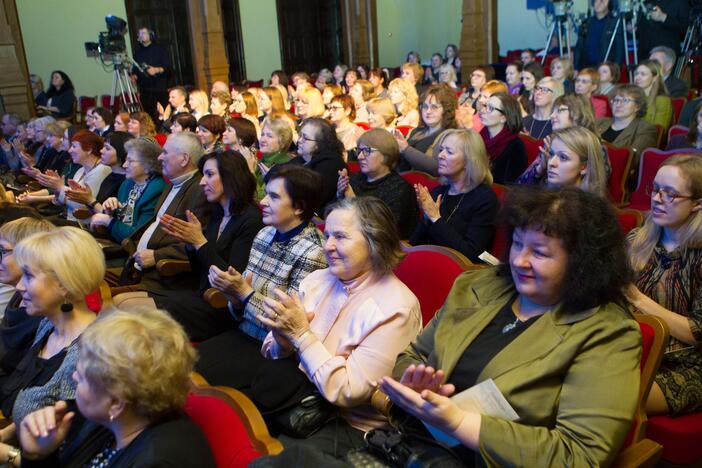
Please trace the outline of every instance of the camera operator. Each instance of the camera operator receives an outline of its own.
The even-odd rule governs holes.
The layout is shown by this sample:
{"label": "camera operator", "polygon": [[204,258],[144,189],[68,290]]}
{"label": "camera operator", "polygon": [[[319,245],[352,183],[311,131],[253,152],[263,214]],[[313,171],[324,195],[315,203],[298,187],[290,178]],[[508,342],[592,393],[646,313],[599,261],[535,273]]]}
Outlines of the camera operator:
{"label": "camera operator", "polygon": [[666,46],[671,48],[676,54],[680,52],[681,37],[685,32],[688,24],[690,12],[689,0],[659,0],[652,2],[645,2],[646,14],[640,14],[637,21],[638,27],[637,35],[639,39],[638,57],[648,57],[654,47],[659,46]]}
{"label": "camera operator", "polygon": [[609,0],[595,0],[593,10],[593,16],[589,17],[581,28],[575,51],[574,63],[577,70],[589,67],[596,68],[598,64],[604,61],[613,34],[614,40],[608,60],[617,63],[623,62],[624,56],[623,38],[620,30],[615,30],[617,20],[611,9]]}
{"label": "camera operator", "polygon": [[170,61],[164,48],[153,42],[153,34],[147,27],[143,27],[138,30],[138,41],[141,45],[134,55],[134,61],[142,68],[143,73],[134,66],[132,70],[132,79],[136,81],[144,111],[151,115],[154,121],[158,121],[158,115],[156,111],[157,104],[166,105],[168,97],[168,73],[170,69]]}

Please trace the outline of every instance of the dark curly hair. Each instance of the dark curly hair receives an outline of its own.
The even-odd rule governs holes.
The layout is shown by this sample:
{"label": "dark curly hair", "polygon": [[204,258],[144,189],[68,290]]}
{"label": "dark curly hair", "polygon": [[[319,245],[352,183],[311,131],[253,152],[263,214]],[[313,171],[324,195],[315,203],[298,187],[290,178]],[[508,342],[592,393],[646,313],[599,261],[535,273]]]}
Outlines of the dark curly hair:
{"label": "dark curly hair", "polygon": [[[422,104],[426,101],[428,97],[433,96],[436,100],[443,108],[443,112],[441,122],[441,128],[443,129],[456,128],[455,111],[457,107],[457,97],[455,91],[453,90],[447,85],[442,83],[430,85],[421,95],[419,101],[420,109]],[[427,127],[420,112],[421,121],[420,126]]]}
{"label": "dark curly hair", "polygon": [[[564,310],[571,313],[585,310],[612,302],[625,304],[622,289],[633,280],[634,276],[625,252],[624,237],[612,205],[602,197],[573,187],[552,189],[535,186],[515,186],[507,196],[501,219],[506,225],[508,233],[507,258],[511,249],[513,232],[516,228],[535,230],[548,236],[560,239],[568,255],[563,291]],[[510,276],[509,260],[505,257],[501,272]]]}

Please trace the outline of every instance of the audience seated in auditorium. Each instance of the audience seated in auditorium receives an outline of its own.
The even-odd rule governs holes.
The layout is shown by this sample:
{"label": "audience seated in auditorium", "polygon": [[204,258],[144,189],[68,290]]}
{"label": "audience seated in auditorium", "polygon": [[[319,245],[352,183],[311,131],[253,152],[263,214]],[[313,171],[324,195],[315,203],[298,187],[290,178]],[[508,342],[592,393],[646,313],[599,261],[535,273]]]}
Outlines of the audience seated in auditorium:
{"label": "audience seated in auditorium", "polygon": [[538,82],[534,90],[534,109],[532,113],[524,118],[523,125],[524,131],[533,138],[539,140],[548,136],[552,132],[552,127],[550,117],[553,111],[554,101],[565,93],[562,84],[558,81],[551,77],[545,77]]}
{"label": "audience seated in auditorium", "polygon": [[198,163],[204,151],[196,135],[189,132],[182,132],[169,135],[159,159],[162,165],[162,175],[170,181],[171,185],[169,190],[163,192],[157,203],[155,216],[127,239],[123,244],[128,252],[134,252],[132,256],[126,263],[120,282],[127,283],[141,282],[145,290],[171,290],[189,286],[196,287],[190,279],[182,275],[174,277],[162,277],[156,268],[157,261],[168,259],[183,260],[187,259],[184,243],[165,232],[161,225],[161,218],[166,214],[182,219],[186,219],[186,212],[190,211],[203,223],[207,224],[209,217],[209,207],[199,184],[201,176],[197,173]]}
{"label": "audience seated in auditorium", "polygon": [[646,113],[641,119],[655,125],[659,125],[667,130],[672,123],[673,115],[672,103],[662,78],[662,73],[660,65],[655,60],[643,60],[637,67],[634,73],[634,84],[643,89],[647,97],[647,109]]}
{"label": "audience seated in auditorium", "polygon": [[30,85],[35,106],[37,105],[41,105],[45,106],[48,99],[44,90],[44,86],[42,78],[35,74],[30,74],[29,79]]}
{"label": "audience seated in auditorium", "polygon": [[314,86],[322,92],[327,85],[332,84],[334,80],[332,71],[327,68],[322,68],[318,73],[315,81]]}
{"label": "audience seated in auditorium", "polygon": [[256,168],[258,161],[256,154],[257,152],[258,139],[255,126],[247,119],[239,117],[226,119],[226,129],[223,135],[223,142],[225,149],[239,152],[246,160],[250,171],[255,174]]}
{"label": "audience seated in auditorium", "polygon": [[321,92],[316,88],[306,83],[305,85],[298,87],[295,103],[295,113],[300,119],[304,119],[312,117],[322,117],[325,112],[325,108]]}
{"label": "audience seated in auditorium", "polygon": [[[21,294],[28,316],[42,317],[31,346],[11,373],[0,377],[0,406],[4,416],[18,424],[29,414],[43,407],[52,405],[59,400],[74,398],[76,387],[71,377],[75,369],[78,350],[78,339],[88,325],[95,320],[96,314],[86,306],[85,297],[97,288],[105,273],[105,261],[100,247],[87,231],[72,227],[63,227],[53,230],[44,230],[25,238],[14,247],[13,254],[22,274],[16,290]],[[11,424],[2,430],[2,441],[14,440],[17,425]],[[0,450],[9,448],[3,444]]]}
{"label": "audience seated in auditorium", "polygon": [[395,122],[395,126],[406,126],[414,128],[419,125],[418,96],[415,88],[410,81],[400,78],[396,78],[390,82],[388,89],[388,96],[395,107],[395,111],[397,115]]}
{"label": "audience seated in auditorium", "polygon": [[346,168],[343,156],[345,151],[343,143],[339,140],[333,127],[324,119],[316,117],[303,120],[300,128],[297,149],[297,156],[290,161],[290,165],[301,165],[318,173],[321,177],[321,184],[317,188],[317,193],[320,209],[316,214],[321,215],[325,206],[335,198],[339,171]]}
{"label": "audience seated in auditorium", "polygon": [[374,96],[378,98],[388,98],[388,92],[387,88],[389,81],[389,79],[386,72],[379,68],[373,68],[369,70],[367,79],[370,81],[374,88]]}
{"label": "audience seated in auditorium", "polygon": [[334,68],[332,75],[334,79],[334,83],[341,86],[345,91],[349,91],[345,87],[344,79],[347,69],[348,71],[348,66],[344,64],[337,64]]}
{"label": "audience seated in auditorium", "polygon": [[470,86],[461,95],[459,100],[462,104],[465,100],[469,100],[471,104],[476,111],[478,110],[478,100],[481,89],[488,81],[493,80],[495,73],[494,68],[490,66],[478,66],[471,72],[470,79]]}
{"label": "audience seated in auditorium", "polygon": [[329,122],[334,125],[338,139],[342,142],[347,153],[356,149],[358,138],[363,134],[364,130],[353,123],[356,117],[356,108],[353,98],[347,94],[343,94],[332,98],[329,108]]}
{"label": "audience seated in auditorium", "polygon": [[92,110],[92,128],[91,130],[103,138],[113,131],[114,116],[111,111],[103,107],[97,107]]}
{"label": "audience seated in auditorium", "polygon": [[185,131],[196,133],[197,131],[197,121],[193,115],[189,113],[180,113],[173,116],[173,122],[170,128],[170,133],[177,133]]}
{"label": "audience seated in auditorium", "polygon": [[[502,93],[509,93],[507,85],[503,82],[498,80],[489,80],[482,88],[479,95],[477,103],[477,111],[473,113],[470,112],[469,106],[469,102],[459,103],[456,120],[459,128],[470,129],[480,132],[484,126],[480,118],[481,111],[487,104],[488,100],[493,94]],[[472,126],[466,121],[470,115],[472,122]],[[463,118],[459,121],[459,114]]]}
{"label": "audience seated in auditorium", "polygon": [[114,125],[114,131],[128,132],[129,113],[125,112],[121,112],[115,116]]}
{"label": "audience seated in auditorium", "polygon": [[22,449],[23,465],[61,467],[78,466],[196,466],[215,468],[215,463],[207,440],[195,423],[182,412],[191,384],[190,377],[196,354],[181,327],[163,311],[145,310],[138,314],[117,311],[101,318],[85,330],[81,340],[74,380],[75,395],[55,403],[44,401],[44,407],[28,415],[19,428],[19,438]]}
{"label": "audience seated in auditorium", "polygon": [[431,57],[430,62],[430,66],[425,68],[424,79],[424,83],[428,85],[435,84],[439,82],[439,69],[443,63],[443,58],[441,54],[436,51]]}
{"label": "audience seated in auditorium", "polygon": [[50,115],[56,118],[63,119],[69,119],[73,117],[74,107],[76,99],[74,92],[74,87],[70,78],[62,70],[56,70],[51,73],[51,83],[45,94],[47,99],[46,105],[36,105],[36,110],[43,115]]}
{"label": "audience seated in auditorium", "polygon": [[413,130],[406,139],[402,136],[395,133],[395,137],[398,143],[401,153],[401,159],[398,169],[404,171],[412,169],[423,171],[435,176],[437,172],[438,163],[432,152],[436,138],[446,129],[451,129],[456,127],[455,115],[457,100],[455,92],[443,84],[437,84],[429,87],[424,91],[420,99],[420,126]]}
{"label": "audience seated in auditorium", "polygon": [[[500,267],[475,271],[459,276],[443,306],[415,342],[398,357],[392,376],[381,379],[380,387],[398,407],[460,441],[453,451],[469,465],[552,466],[608,465],[614,459],[631,428],[639,394],[641,346],[640,328],[623,306],[622,290],[632,275],[626,259],[621,230],[613,209],[604,198],[576,189],[552,190],[518,187],[508,199],[506,214],[510,245],[508,263]],[[447,397],[492,378],[519,418],[515,421],[461,409]]]}
{"label": "audience seated in auditorium", "polygon": [[223,150],[222,136],[226,130],[226,123],[224,118],[213,113],[203,116],[198,120],[197,135],[202,145],[203,149],[206,154]]}
{"label": "audience seated in auditorium", "polygon": [[391,211],[401,239],[407,239],[413,231],[417,223],[418,215],[414,189],[395,170],[400,157],[399,148],[393,136],[387,130],[375,129],[365,133],[359,138],[357,154],[360,168],[360,172],[349,175],[347,170],[340,171],[337,189],[337,198],[352,198],[358,196],[373,196],[383,201]]}
{"label": "audience seated in auditorium", "polygon": [[635,153],[635,167],[638,167],[638,159],[645,148],[656,146],[657,136],[655,126],[641,119],[646,113],[648,107],[646,96],[642,88],[632,84],[623,84],[616,86],[611,95],[611,104],[613,117],[597,119],[597,129],[601,138],[615,146],[631,148]]}
{"label": "audience seated in auditorium", "polygon": [[268,174],[266,188],[266,195],[260,203],[262,208],[264,228],[257,234],[252,245],[246,270],[241,272],[231,266],[226,269],[221,269],[215,265],[210,268],[209,283],[228,297],[230,310],[239,324],[237,328],[230,330],[199,344],[198,350],[201,357],[197,365],[197,371],[203,375],[210,384],[231,386],[238,389],[247,390],[260,367],[265,361],[260,352],[262,341],[270,330],[256,319],[263,311],[264,300],[275,297],[275,289],[289,293],[299,290],[300,283],[309,273],[327,266],[323,250],[324,236],[310,220],[319,207],[318,188],[321,184],[321,177],[313,171],[304,167],[285,165]]}
{"label": "audience seated in auditorium", "polygon": [[649,58],[656,61],[660,64],[662,73],[662,78],[671,97],[688,97],[688,86],[686,82],[673,75],[673,70],[677,60],[676,54],[674,50],[665,46],[659,46],[653,48],[650,53]]}
{"label": "audience seated in auditorium", "polygon": [[115,301],[120,309],[137,310],[141,308],[158,308],[167,310],[184,328],[191,340],[202,341],[236,327],[237,323],[226,309],[216,309],[207,303],[203,295],[210,285],[208,276],[212,265],[225,272],[229,266],[238,271],[243,271],[247,264],[253,239],[262,227],[260,211],[254,204],[255,184],[254,176],[247,168],[247,161],[238,152],[216,152],[203,157],[200,163],[202,174],[200,185],[208,201],[212,206],[213,213],[207,226],[203,226],[199,219],[192,213],[187,211],[185,220],[166,214],[161,219],[161,228],[169,235],[185,244],[192,271],[199,280],[199,290],[153,291],[142,291],[120,294]]}
{"label": "audience seated in auditorium", "polygon": [[354,85],[349,88],[348,93],[354,100],[356,111],[356,117],[355,122],[368,123],[368,117],[366,108],[366,104],[370,99],[374,97],[373,93],[374,89],[372,84],[366,80],[358,80]]}
{"label": "audience seated in auditorium", "polygon": [[684,104],[678,123],[679,125],[688,126],[692,124],[695,120],[696,111],[695,111],[702,102],[702,98],[698,98],[687,102]]}
{"label": "audience seated in auditorium", "polygon": [[[421,331],[421,314],[417,297],[394,275],[393,270],[404,256],[391,213],[383,202],[373,197],[360,197],[341,200],[332,206],[326,219],[324,251],[330,267],[310,273],[300,284],[299,295],[278,289],[264,301],[263,313],[257,316],[258,320],[271,331],[265,337],[261,351],[268,361],[262,364],[254,379],[252,395],[258,407],[278,421],[283,434],[281,439],[286,449],[301,445],[341,458],[350,450],[364,446],[364,433],[373,428],[387,426],[387,421],[369,403],[375,388],[375,381],[391,372],[395,358]],[[330,421],[310,420],[302,428],[298,422],[291,431],[290,415],[299,404],[309,405],[309,398],[324,399],[339,410],[338,417]]]}
{"label": "audience seated in auditorium", "polygon": [[490,172],[488,155],[482,139],[478,133],[471,130],[447,130],[440,135],[434,149],[438,163],[438,173],[445,183],[430,192],[420,184],[415,185],[418,204],[424,215],[422,220],[409,240],[411,245],[430,244],[446,246],[455,249],[474,262],[479,262],[478,256],[491,247],[495,230],[495,219],[498,207],[497,197],[491,189],[493,179]]}
{"label": "audience seated in auditorium", "polygon": [[673,135],[668,143],[666,150],[681,149],[691,148],[698,151],[702,151],[702,101],[698,102],[693,114],[697,118],[692,120],[689,125],[688,132],[684,134]]}
{"label": "audience seated in auditorium", "polygon": [[418,96],[421,95],[422,89],[422,82],[424,71],[421,65],[417,63],[412,63],[408,62],[401,65],[401,79],[407,81],[414,86]]}
{"label": "audience seated in auditorium", "polygon": [[659,317],[669,326],[670,338],[648,400],[647,409],[650,414],[668,414],[677,415],[702,410],[702,353],[699,346],[702,341],[702,316],[699,305],[702,301],[702,280],[699,273],[702,267],[702,159],[696,155],[676,155],[663,162],[655,177],[651,190],[651,210],[643,226],[629,233],[629,255],[637,279],[624,290],[630,302],[639,312]]}
{"label": "audience seated in auditorium", "polygon": [[344,93],[343,89],[340,85],[334,84],[326,84],[321,91],[322,93],[322,97],[325,108],[324,118],[329,119],[330,117],[330,112],[329,107],[333,98],[340,95]]}
{"label": "audience seated in auditorium", "polygon": [[459,91],[460,90],[457,84],[457,78],[456,74],[455,69],[452,65],[445,63],[439,67],[439,76],[438,83],[443,83],[447,85],[452,89]]}
{"label": "audience seated in auditorium", "polygon": [[214,91],[211,96],[210,103],[210,113],[223,118],[227,118],[229,115],[229,109],[232,105],[233,101],[228,91]]}
{"label": "audience seated in auditorium", "polygon": [[283,96],[279,89],[275,87],[264,87],[262,93],[259,94],[258,105],[259,110],[263,113],[263,115],[260,121],[269,116],[271,112],[285,112],[285,108]]}
{"label": "audience seated in auditorium", "polygon": [[604,162],[606,158],[601,142],[597,135],[587,128],[575,125],[562,128],[554,131],[545,141],[539,156],[529,168],[517,181],[522,184],[546,184],[550,187],[563,187],[574,186],[604,197],[607,191],[607,175]]}
{"label": "audience seated in auditorium", "polygon": [[[54,225],[43,219],[38,218],[38,214],[30,209],[22,209],[17,212],[14,220],[4,222],[0,228],[0,281],[2,288],[2,320],[0,324],[0,367],[3,375],[11,374],[29,350],[34,340],[37,328],[42,319],[42,316],[31,316],[27,314],[26,307],[23,303],[22,295],[16,288],[22,278],[23,273],[15,258],[14,250],[18,243],[32,235],[41,232],[50,232],[55,229]],[[1,207],[4,212],[8,207]]]}
{"label": "audience seated in auditorium", "polygon": [[121,152],[126,154],[118,159],[123,159],[126,179],[120,186],[116,197],[107,198],[102,204],[98,203],[93,205],[94,214],[89,221],[92,229],[103,225],[107,230],[111,239],[119,244],[125,239],[129,237],[152,219],[155,213],[157,204],[167,185],[161,174],[162,170],[161,163],[158,159],[162,151],[159,145],[147,138],[143,137],[123,142],[121,150],[115,141],[118,132],[114,132],[103,150],[103,160],[115,160]]}
{"label": "audience seated in auditorium", "polygon": [[262,199],[264,194],[264,178],[267,172],[277,164],[286,163],[292,158],[288,151],[292,143],[293,135],[292,129],[288,122],[282,117],[274,117],[264,121],[259,141],[259,148],[262,154],[262,157],[257,167],[257,199]]}
{"label": "audience seated in auditorium", "polygon": [[198,120],[205,115],[209,114],[209,99],[206,92],[199,89],[195,89],[189,93],[188,105],[190,109],[193,116]]}
{"label": "audience seated in auditorium", "polygon": [[168,103],[165,109],[160,102],[157,105],[157,110],[162,128],[168,132],[174,121],[174,117],[179,114],[189,112],[188,103],[188,94],[185,88],[181,86],[177,86],[170,89],[168,95]]}
{"label": "audience seated in auditorium", "polygon": [[459,84],[462,83],[461,76],[461,67],[462,63],[459,56],[459,52],[458,47],[454,44],[448,44],[445,49],[444,64],[447,64],[453,66],[457,78],[455,82]]}
{"label": "audience seated in auditorium", "polygon": [[491,96],[479,113],[483,127],[480,134],[485,144],[490,161],[491,172],[495,182],[501,184],[512,184],[524,171],[529,163],[525,145],[519,137],[520,132],[523,127],[519,103],[514,97],[506,93],[502,92]]}

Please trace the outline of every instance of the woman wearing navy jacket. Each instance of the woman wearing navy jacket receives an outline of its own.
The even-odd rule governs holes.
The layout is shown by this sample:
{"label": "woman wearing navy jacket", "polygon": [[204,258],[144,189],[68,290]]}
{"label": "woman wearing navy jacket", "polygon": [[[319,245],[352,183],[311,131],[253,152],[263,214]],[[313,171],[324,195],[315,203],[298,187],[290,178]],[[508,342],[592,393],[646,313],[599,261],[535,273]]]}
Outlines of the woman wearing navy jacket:
{"label": "woman wearing navy jacket", "polygon": [[75,99],[74,88],[71,80],[63,71],[57,70],[52,72],[51,77],[51,84],[45,94],[48,99],[45,105],[36,105],[37,109],[40,113],[49,114],[58,119],[68,119],[73,116]]}

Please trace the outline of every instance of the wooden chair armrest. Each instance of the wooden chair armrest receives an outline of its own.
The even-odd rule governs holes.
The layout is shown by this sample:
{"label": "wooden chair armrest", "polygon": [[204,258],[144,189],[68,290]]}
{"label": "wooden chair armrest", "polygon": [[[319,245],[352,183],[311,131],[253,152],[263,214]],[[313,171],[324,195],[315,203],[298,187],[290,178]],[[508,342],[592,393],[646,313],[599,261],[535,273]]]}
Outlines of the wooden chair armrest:
{"label": "wooden chair armrest", "polygon": [[76,208],[73,212],[73,216],[78,219],[80,220],[84,220],[88,219],[92,217],[92,213],[88,208],[82,207],[78,207],[80,208]]}
{"label": "wooden chair armrest", "polygon": [[208,288],[203,295],[203,298],[208,304],[214,308],[223,308],[227,307],[228,301],[227,297],[220,291],[214,288]]}
{"label": "wooden chair armrest", "polygon": [[183,273],[191,272],[191,266],[189,261],[183,260],[164,259],[158,261],[156,265],[157,270],[161,276],[169,277],[177,275]]}
{"label": "wooden chair armrest", "polygon": [[612,466],[617,468],[632,467],[642,467],[646,468],[655,466],[661,457],[663,448],[661,445],[649,439],[642,439],[642,440],[628,447],[620,452],[613,462]]}
{"label": "wooden chair armrest", "polygon": [[140,291],[144,290],[141,284],[137,284],[135,285],[128,285],[124,286],[110,287],[111,297],[115,297],[119,294],[130,292]]}
{"label": "wooden chair armrest", "polygon": [[196,387],[204,387],[209,386],[209,385],[205,378],[200,374],[194,371],[192,372],[191,373],[191,383]]}

